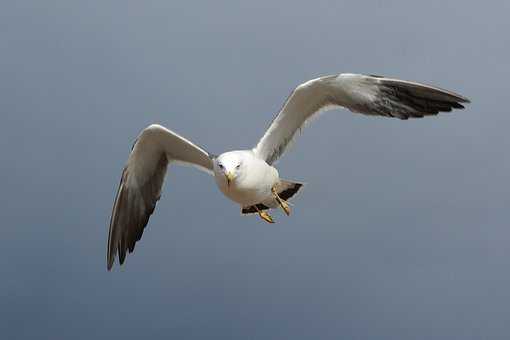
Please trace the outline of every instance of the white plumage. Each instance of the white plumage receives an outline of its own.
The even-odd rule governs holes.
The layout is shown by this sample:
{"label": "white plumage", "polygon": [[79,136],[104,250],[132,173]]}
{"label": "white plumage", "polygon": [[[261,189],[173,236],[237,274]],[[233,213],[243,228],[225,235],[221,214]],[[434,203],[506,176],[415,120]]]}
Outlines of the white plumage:
{"label": "white plumage", "polygon": [[152,125],[143,130],[132,149],[122,175],[111,217],[107,253],[107,267],[111,270],[117,253],[122,264],[128,251],[133,252],[136,243],[140,238],[160,196],[168,164],[179,163],[195,166],[213,175],[218,187],[224,195],[241,206],[243,213],[259,213],[266,221],[273,222],[266,210],[280,205],[288,214],[288,207],[285,202],[298,192],[302,184],[281,179],[273,164],[283,153],[298,131],[319,112],[338,107],[344,107],[353,112],[405,119],[422,117],[463,107],[462,103],[470,103],[467,98],[449,91],[417,83],[376,76],[352,74],[341,74],[313,79],[298,86],[291,94],[261,139],[253,149],[227,152],[216,157],[179,135],[159,125]]}

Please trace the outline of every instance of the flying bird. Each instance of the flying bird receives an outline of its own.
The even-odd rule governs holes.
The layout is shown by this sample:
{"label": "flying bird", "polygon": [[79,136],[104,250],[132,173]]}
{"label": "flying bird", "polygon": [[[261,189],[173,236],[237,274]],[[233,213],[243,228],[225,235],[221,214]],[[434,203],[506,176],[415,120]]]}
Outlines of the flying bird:
{"label": "flying bird", "polygon": [[470,103],[467,98],[449,91],[419,83],[371,75],[341,74],[321,77],[305,82],[294,89],[262,137],[253,149],[230,151],[217,155],[212,154],[176,133],[157,124],[150,125],[141,132],[133,147],[123,171],[114,203],[110,222],[107,251],[107,269],[111,270],[117,253],[120,264],[124,263],[127,251],[133,252],[136,242],[140,239],[160,196],[168,166],[177,163],[194,166],[212,175],[220,191],[231,200],[240,205],[242,214],[257,214],[267,223],[275,223],[268,210],[280,207],[286,215],[290,214],[289,200],[299,192],[304,184],[282,179],[274,165],[298,132],[304,127],[305,123],[322,111],[343,107],[353,112],[367,115],[399,118],[403,120],[410,118],[419,118],[457,109],[464,109],[463,103]]}

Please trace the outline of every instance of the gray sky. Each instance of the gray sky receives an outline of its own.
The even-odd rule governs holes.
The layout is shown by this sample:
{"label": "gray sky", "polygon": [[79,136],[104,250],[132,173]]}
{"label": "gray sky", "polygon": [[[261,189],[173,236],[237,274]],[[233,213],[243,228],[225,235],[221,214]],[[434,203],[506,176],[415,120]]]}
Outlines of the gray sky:
{"label": "gray sky", "polygon": [[[509,224],[510,116],[507,108],[510,50],[508,1],[293,1],[207,2],[185,1],[60,1],[4,1],[0,6],[0,138],[2,191],[0,242],[0,337],[7,339],[95,339],[110,338],[141,339],[508,339],[510,335],[510,233]],[[108,220],[118,181],[135,136],[147,125],[157,121],[216,153],[254,145],[293,87],[310,78],[340,72],[374,73],[434,84],[466,95],[474,102],[465,111],[414,121],[364,117],[341,110],[325,114],[311,125],[278,165],[282,177],[308,182],[289,219],[277,212],[277,224],[271,226],[254,217],[241,217],[237,206],[223,197],[209,176],[199,171],[176,167],[170,169],[163,196],[134,255],[128,256],[126,265],[108,274],[105,259]]]}

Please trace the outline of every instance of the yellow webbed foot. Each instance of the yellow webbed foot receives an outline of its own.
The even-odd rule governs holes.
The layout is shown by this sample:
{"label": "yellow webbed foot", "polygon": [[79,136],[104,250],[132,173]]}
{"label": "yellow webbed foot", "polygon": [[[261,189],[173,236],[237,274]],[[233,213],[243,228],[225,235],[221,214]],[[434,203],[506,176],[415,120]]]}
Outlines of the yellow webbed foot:
{"label": "yellow webbed foot", "polygon": [[272,217],[265,211],[259,211],[259,216],[264,220],[269,223],[275,223]]}
{"label": "yellow webbed foot", "polygon": [[280,206],[287,216],[289,216],[291,211],[290,208],[289,204],[284,200],[280,198],[274,186],[272,189],[272,191],[273,195],[276,200]]}

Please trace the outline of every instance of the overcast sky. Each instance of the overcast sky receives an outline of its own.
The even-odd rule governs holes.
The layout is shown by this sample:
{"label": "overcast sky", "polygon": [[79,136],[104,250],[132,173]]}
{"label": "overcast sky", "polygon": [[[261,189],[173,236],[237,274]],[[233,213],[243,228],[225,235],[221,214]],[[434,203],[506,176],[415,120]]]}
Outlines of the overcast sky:
{"label": "overcast sky", "polygon": [[[5,339],[428,339],[508,339],[510,335],[510,183],[510,114],[508,109],[510,66],[509,1],[214,1],[47,1],[3,1],[0,7],[0,174],[2,182],[0,212],[0,338]],[[466,110],[425,119],[404,121],[355,115],[343,109],[327,113],[311,125],[278,164],[281,177],[307,182],[289,217],[275,211],[276,224],[270,226],[256,217],[240,217],[239,207],[224,198],[208,175],[189,168],[171,167],[162,197],[135,253],[128,256],[125,266],[106,272],[106,244],[109,218],[121,171],[136,135],[151,122],[163,124],[215,153],[253,146],[291,90],[299,83],[318,76],[343,72],[380,74],[437,85],[463,94],[473,101]]]}

